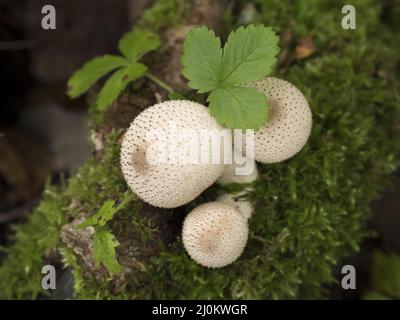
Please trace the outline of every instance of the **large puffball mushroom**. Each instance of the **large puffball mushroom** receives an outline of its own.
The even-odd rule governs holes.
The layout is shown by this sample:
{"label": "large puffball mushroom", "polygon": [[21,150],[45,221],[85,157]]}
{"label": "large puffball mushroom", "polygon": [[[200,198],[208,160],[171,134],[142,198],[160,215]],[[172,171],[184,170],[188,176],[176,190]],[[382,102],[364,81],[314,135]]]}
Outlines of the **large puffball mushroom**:
{"label": "large puffball mushroom", "polygon": [[[245,160],[245,165],[239,165],[235,162],[226,166],[224,171],[220,178],[216,182],[222,185],[225,185],[233,183],[238,184],[248,184],[253,182],[257,180],[259,176],[256,163],[253,159],[247,158]],[[244,218],[249,219],[252,215],[254,211],[254,206],[249,200],[244,198],[245,195],[253,190],[252,186],[247,186],[242,190],[236,193],[224,193],[215,200],[232,206],[238,210]],[[238,174],[237,169],[246,167],[250,168],[246,174]]]}
{"label": "large puffball mushroom", "polygon": [[205,132],[218,132],[222,129],[210,114],[208,108],[198,103],[184,100],[174,100],[160,103],[148,108],[138,115],[131,124],[124,137],[121,150],[121,166],[124,177],[131,189],[136,194],[144,201],[156,207],[171,208],[183,205],[193,200],[202,192],[214,183],[223,172],[224,164],[213,164],[212,161],[200,162],[198,158],[190,158],[196,155],[196,150],[200,155],[203,147],[210,144],[211,135],[203,139]]}
{"label": "large puffball mushroom", "polygon": [[201,265],[211,268],[219,268],[230,264],[236,260],[242,253],[246,244],[248,236],[248,226],[247,221],[236,209],[229,205],[219,202],[210,202],[201,205],[192,210],[186,217],[183,226],[182,237],[184,246],[191,258]]}
{"label": "large puffball mushroom", "polygon": [[274,163],[283,161],[293,156],[303,148],[309,137],[312,126],[312,114],[308,103],[303,94],[292,84],[284,80],[272,77],[268,77],[260,81],[256,82],[250,85],[265,94],[271,107],[270,118],[265,126],[256,131],[254,137],[254,159],[264,163]]}

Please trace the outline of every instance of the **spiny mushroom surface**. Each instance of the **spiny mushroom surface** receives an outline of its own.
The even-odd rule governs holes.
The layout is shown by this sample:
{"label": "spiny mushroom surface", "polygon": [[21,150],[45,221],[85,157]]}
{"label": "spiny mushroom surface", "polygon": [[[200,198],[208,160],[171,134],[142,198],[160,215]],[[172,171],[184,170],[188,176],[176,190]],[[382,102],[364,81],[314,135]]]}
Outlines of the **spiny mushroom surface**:
{"label": "spiny mushroom surface", "polygon": [[236,209],[229,205],[219,202],[210,202],[197,207],[188,214],[183,225],[182,237],[184,246],[191,258],[201,265],[211,268],[219,268],[230,264],[236,260],[242,253],[246,244],[248,236],[248,226],[247,221]]}
{"label": "spiny mushroom surface", "polygon": [[[227,204],[232,206],[239,211],[244,218],[249,219],[252,215],[254,211],[253,204],[248,200],[242,197],[253,189],[250,185],[241,191],[236,193],[225,193],[221,195],[217,198],[217,201]],[[246,162],[252,161],[253,170],[249,174],[245,175],[239,175],[236,173],[236,169],[241,166],[235,163],[226,166],[224,171],[220,178],[216,181],[221,185],[225,185],[233,183],[241,183],[245,184],[253,182],[258,179],[259,176],[256,163],[253,159],[246,158]]]}
{"label": "spiny mushroom surface", "polygon": [[303,148],[307,141],[311,131],[312,125],[312,114],[308,103],[303,94],[292,84],[284,80],[272,77],[268,77],[260,81],[253,83],[252,86],[266,95],[271,106],[270,118],[266,125],[255,132],[254,151],[254,159],[264,163],[274,163],[283,161],[293,156]]}
{"label": "spiny mushroom surface", "polygon": [[[195,199],[198,195],[215,182],[224,170],[224,165],[208,163],[204,164],[187,161],[187,163],[170,160],[174,157],[172,145],[176,145],[176,151],[181,159],[190,160],[191,154],[194,150],[201,150],[204,144],[209,144],[211,139],[198,139],[196,133],[200,136],[203,130],[214,130],[218,131],[222,129],[209,113],[208,108],[198,103],[184,100],[174,100],[160,103],[146,109],[135,118],[123,139],[121,151],[121,166],[124,177],[131,189],[144,201],[154,206],[166,208],[174,208],[185,204]],[[157,161],[157,156],[163,152],[158,153],[157,148],[151,149],[155,144],[161,150],[163,146],[167,152],[166,162]],[[176,134],[171,134],[171,125],[177,129]],[[184,129],[189,129],[193,134],[183,134]],[[148,134],[156,128],[157,135]]]}

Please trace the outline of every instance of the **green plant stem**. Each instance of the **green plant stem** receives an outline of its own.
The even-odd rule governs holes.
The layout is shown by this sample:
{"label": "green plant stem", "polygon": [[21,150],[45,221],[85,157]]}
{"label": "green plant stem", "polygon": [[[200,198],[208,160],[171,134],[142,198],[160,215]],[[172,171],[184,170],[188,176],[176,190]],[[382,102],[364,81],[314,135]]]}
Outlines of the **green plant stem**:
{"label": "green plant stem", "polygon": [[174,89],[170,86],[155,76],[147,72],[146,77],[155,83],[159,86],[164,89],[169,93],[172,94],[174,91]]}
{"label": "green plant stem", "polygon": [[132,193],[127,193],[129,194],[126,194],[121,202],[117,207],[116,211],[118,211],[123,208],[130,202],[134,200],[137,200],[137,195]]}

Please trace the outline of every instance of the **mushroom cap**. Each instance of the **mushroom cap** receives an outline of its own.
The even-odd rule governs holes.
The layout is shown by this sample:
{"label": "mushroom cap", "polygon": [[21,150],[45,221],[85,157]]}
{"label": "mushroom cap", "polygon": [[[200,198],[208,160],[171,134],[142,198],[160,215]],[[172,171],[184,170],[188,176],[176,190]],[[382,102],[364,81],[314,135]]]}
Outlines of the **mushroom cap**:
{"label": "mushroom cap", "polygon": [[247,220],[233,207],[224,203],[218,202],[209,202],[197,207],[188,214],[183,225],[182,237],[185,248],[192,259],[205,267],[216,268],[222,267],[230,264],[236,260],[242,253],[246,244],[248,236],[248,227]]}
{"label": "mushroom cap", "polygon": [[306,143],[311,132],[312,124],[312,114],[308,103],[303,94],[292,84],[284,80],[272,77],[268,77],[260,81],[254,83],[250,85],[266,95],[271,106],[270,118],[266,125],[255,132],[254,139],[254,159],[264,163],[274,163],[283,161],[293,156],[301,150]]}
{"label": "mushroom cap", "polygon": [[[161,156],[162,152],[154,151],[153,146],[165,147],[168,153],[174,142],[180,158],[189,161],[191,151],[197,147],[201,148],[204,143],[209,143],[209,141],[198,139],[193,135],[184,135],[181,130],[189,129],[201,135],[201,130],[218,130],[222,129],[210,114],[208,108],[198,103],[184,100],[174,100],[156,104],[148,108],[139,114],[131,124],[124,137],[121,150],[121,166],[124,177],[132,191],[144,201],[156,207],[171,208],[183,205],[191,201],[207,188],[213,184],[223,172],[224,164],[202,164],[187,162],[171,161],[169,152],[164,162],[157,162],[157,157]],[[171,134],[171,127],[172,123],[177,130],[176,134]],[[152,159],[156,161],[148,161]]]}

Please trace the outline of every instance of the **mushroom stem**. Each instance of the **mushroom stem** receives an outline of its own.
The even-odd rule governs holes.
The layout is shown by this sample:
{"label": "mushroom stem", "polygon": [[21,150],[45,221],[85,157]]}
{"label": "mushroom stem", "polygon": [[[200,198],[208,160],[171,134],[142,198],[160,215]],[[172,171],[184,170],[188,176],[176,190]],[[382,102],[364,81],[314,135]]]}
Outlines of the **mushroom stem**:
{"label": "mushroom stem", "polygon": [[[241,214],[244,218],[249,219],[252,215],[254,211],[254,207],[250,201],[243,198],[246,194],[253,190],[253,186],[247,186],[239,192],[235,193],[224,193],[217,198],[217,201],[230,205],[237,209]],[[236,168],[240,167],[238,164],[234,163],[230,165],[226,166],[224,172],[217,182],[222,185],[226,185],[234,183],[241,184],[248,184],[253,182],[257,180],[259,176],[256,163],[254,160],[247,158],[247,161],[254,161],[253,171],[248,175],[236,175]]]}
{"label": "mushroom stem", "polygon": [[152,74],[151,73],[147,73],[146,76],[148,79],[152,81],[159,86],[165,90],[169,93],[171,94],[174,93],[174,89],[163,81]]}

